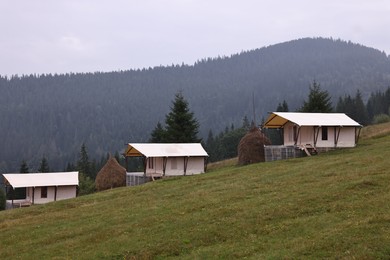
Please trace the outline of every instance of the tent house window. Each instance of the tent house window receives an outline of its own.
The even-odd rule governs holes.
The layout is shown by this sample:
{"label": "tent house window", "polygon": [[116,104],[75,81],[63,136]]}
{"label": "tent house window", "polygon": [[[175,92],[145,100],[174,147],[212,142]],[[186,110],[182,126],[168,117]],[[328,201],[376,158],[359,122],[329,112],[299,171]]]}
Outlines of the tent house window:
{"label": "tent house window", "polygon": [[47,187],[41,187],[41,198],[47,198]]}
{"label": "tent house window", "polygon": [[171,161],[171,169],[177,169],[177,158],[172,158]]}
{"label": "tent house window", "polygon": [[153,169],[154,167],[153,158],[149,158],[148,161],[148,165],[149,169]]}
{"label": "tent house window", "polygon": [[293,141],[296,142],[297,142],[298,138],[297,133],[297,127],[295,124],[293,127]]}
{"label": "tent house window", "polygon": [[321,128],[322,130],[322,140],[328,140],[328,127],[323,127]]}

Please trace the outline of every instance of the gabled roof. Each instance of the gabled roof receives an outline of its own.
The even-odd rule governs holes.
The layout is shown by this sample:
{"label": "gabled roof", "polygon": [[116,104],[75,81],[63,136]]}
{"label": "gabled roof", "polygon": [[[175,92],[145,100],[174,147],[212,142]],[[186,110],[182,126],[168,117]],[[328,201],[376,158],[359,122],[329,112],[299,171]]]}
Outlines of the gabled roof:
{"label": "gabled roof", "polygon": [[264,128],[282,128],[287,122],[291,122],[299,126],[346,126],[361,127],[361,125],[343,113],[310,113],[288,112],[272,112],[269,116],[265,122]]}
{"label": "gabled roof", "polygon": [[52,173],[23,173],[25,174],[17,173],[3,174],[4,177],[13,188],[28,187],[33,187],[56,186],[68,186],[79,185],[78,172],[54,172]]}
{"label": "gabled roof", "polygon": [[208,156],[207,152],[205,151],[200,143],[129,143],[126,148],[125,155],[127,157],[139,156],[152,157],[178,157],[189,156],[187,157],[196,156]]}

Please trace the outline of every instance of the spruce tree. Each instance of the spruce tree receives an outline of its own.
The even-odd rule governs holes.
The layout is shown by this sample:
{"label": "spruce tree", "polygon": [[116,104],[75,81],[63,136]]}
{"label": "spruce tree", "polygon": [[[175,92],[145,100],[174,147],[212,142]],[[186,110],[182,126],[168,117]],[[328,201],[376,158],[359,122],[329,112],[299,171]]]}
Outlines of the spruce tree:
{"label": "spruce tree", "polygon": [[194,116],[193,112],[190,112],[188,103],[183,96],[181,92],[178,92],[175,96],[171,110],[166,116],[165,122],[166,124],[165,137],[163,138],[164,142],[169,143],[196,143],[202,141],[198,137],[199,128],[199,124]]}
{"label": "spruce tree", "polygon": [[158,122],[156,127],[155,128],[152,132],[151,135],[151,139],[150,137],[149,142],[154,143],[160,143],[164,142],[164,137],[165,139],[166,132],[161,123],[159,122]]}
{"label": "spruce tree", "polygon": [[361,92],[358,90],[355,97],[354,102],[354,113],[352,118],[358,121],[359,123],[364,124],[368,124],[368,115],[367,110],[362,98]]}
{"label": "spruce tree", "polygon": [[22,173],[29,173],[29,168],[26,161],[24,160],[23,160],[20,166],[20,168],[19,172]]}
{"label": "spruce tree", "polygon": [[40,163],[40,165],[38,169],[38,172],[43,173],[50,172],[50,170],[48,162],[46,158],[47,157],[43,157]]}
{"label": "spruce tree", "polygon": [[289,112],[289,109],[286,101],[284,100],[283,102],[278,104],[276,111],[279,112]]}
{"label": "spruce tree", "polygon": [[300,112],[325,113],[329,113],[333,111],[332,105],[330,99],[331,101],[331,97],[330,97],[328,92],[324,90],[321,90],[320,85],[320,84],[315,81],[314,80],[312,86],[310,86],[310,92],[307,101],[303,101],[305,102],[300,110]]}
{"label": "spruce tree", "polygon": [[92,176],[91,166],[90,164],[89,157],[87,151],[86,145],[83,143],[81,147],[79,155],[79,159],[77,162],[77,170],[84,174],[92,179],[94,179],[94,176]]}

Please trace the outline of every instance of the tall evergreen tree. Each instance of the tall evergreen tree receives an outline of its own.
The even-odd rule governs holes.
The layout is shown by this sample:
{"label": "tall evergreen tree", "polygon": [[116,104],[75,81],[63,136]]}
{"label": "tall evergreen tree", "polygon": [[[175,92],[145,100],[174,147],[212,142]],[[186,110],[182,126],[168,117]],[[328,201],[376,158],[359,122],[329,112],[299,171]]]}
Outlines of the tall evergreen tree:
{"label": "tall evergreen tree", "polygon": [[289,112],[288,104],[287,103],[285,99],[283,102],[278,104],[276,111],[279,112]]}
{"label": "tall evergreen tree", "polygon": [[362,124],[368,124],[369,120],[368,119],[368,115],[367,110],[362,98],[361,92],[358,89],[354,100],[354,109],[353,118]]}
{"label": "tall evergreen tree", "polygon": [[344,98],[340,97],[337,104],[336,108],[336,112],[340,112],[345,113],[350,117],[358,122],[362,124],[368,124],[368,116],[366,107],[364,104],[360,91],[358,90],[354,98],[353,98],[349,95],[345,96]]}
{"label": "tall evergreen tree", "polygon": [[326,90],[321,90],[320,85],[320,84],[315,81],[313,81],[313,83],[310,87],[310,91],[308,96],[308,100],[304,102],[303,106],[301,107],[300,112],[324,113],[328,113],[333,111],[332,105],[330,99],[331,101],[331,98],[329,94]]}
{"label": "tall evergreen tree", "polygon": [[26,161],[24,160],[23,160],[20,166],[19,172],[22,173],[29,173],[29,168]]}
{"label": "tall evergreen tree", "polygon": [[85,143],[83,143],[81,147],[79,155],[79,159],[77,162],[77,169],[85,175],[91,178],[92,179],[94,179],[94,177],[91,170],[91,167],[87,150]]}
{"label": "tall evergreen tree", "polygon": [[46,158],[47,157],[43,157],[40,163],[40,165],[38,169],[38,172],[43,173],[50,172],[50,170],[48,162]]}
{"label": "tall evergreen tree", "polygon": [[171,110],[166,116],[165,122],[166,124],[166,135],[163,140],[168,143],[192,143],[202,141],[198,137],[199,128],[199,124],[197,120],[194,116],[193,112],[190,112],[188,103],[183,96],[181,92],[178,92],[175,96]]}
{"label": "tall evergreen tree", "polygon": [[164,142],[165,137],[166,133],[166,132],[161,123],[159,122],[158,122],[155,128],[152,132],[151,135],[151,139],[150,137],[149,142],[154,143],[160,143]]}
{"label": "tall evergreen tree", "polygon": [[246,131],[250,131],[249,130],[251,127],[251,123],[249,121],[248,117],[245,115],[243,119],[242,125],[242,129],[243,127]]}

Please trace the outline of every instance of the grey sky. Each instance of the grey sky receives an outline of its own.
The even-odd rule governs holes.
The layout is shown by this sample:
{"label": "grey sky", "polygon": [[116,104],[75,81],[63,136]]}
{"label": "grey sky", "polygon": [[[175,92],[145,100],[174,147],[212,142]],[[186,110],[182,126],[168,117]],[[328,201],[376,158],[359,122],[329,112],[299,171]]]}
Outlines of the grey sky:
{"label": "grey sky", "polygon": [[185,63],[192,64],[198,59],[227,55],[304,37],[331,37],[335,39],[349,40],[390,53],[390,0],[239,0],[109,0],[0,0],[0,75],[47,73],[111,71]]}

